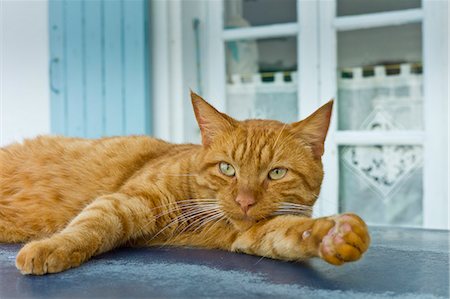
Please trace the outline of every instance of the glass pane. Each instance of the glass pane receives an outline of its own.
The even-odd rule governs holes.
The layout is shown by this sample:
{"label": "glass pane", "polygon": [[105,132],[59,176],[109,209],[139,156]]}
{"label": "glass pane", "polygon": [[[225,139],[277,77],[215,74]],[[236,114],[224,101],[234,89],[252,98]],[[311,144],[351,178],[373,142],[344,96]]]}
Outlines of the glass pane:
{"label": "glass pane", "polygon": [[356,0],[337,0],[337,16],[355,15],[362,14],[383,12],[408,9],[417,8],[421,7],[421,0]]}
{"label": "glass pane", "polygon": [[296,0],[226,0],[224,3],[224,24],[225,28],[234,28],[267,25],[281,23],[297,22]]}
{"label": "glass pane", "polygon": [[339,151],[340,163],[340,212],[355,212],[371,224],[418,225],[422,225],[422,147],[406,145],[389,145],[384,146],[342,146]]}
{"label": "glass pane", "polygon": [[338,33],[338,129],[344,130],[423,130],[423,119],[422,115],[423,101],[422,67],[421,63],[422,49],[421,43],[422,39],[420,23],[408,25],[350,31]]}
{"label": "glass pane", "polygon": [[226,42],[227,92],[227,113],[238,119],[257,118],[275,119],[286,122],[290,122],[298,120],[297,105],[297,46],[295,37],[269,39]]}

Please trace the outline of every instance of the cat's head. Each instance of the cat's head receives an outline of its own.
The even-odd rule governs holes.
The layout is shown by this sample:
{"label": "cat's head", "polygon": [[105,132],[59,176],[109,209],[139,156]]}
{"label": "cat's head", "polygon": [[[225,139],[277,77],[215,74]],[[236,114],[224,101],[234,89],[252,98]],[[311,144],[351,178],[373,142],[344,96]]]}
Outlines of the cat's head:
{"label": "cat's head", "polygon": [[203,147],[200,169],[199,184],[213,191],[220,208],[236,226],[246,226],[250,223],[279,214],[301,214],[307,217],[311,215],[312,207],[318,196],[323,177],[323,169],[321,160],[324,150],[324,143],[330,121],[333,102],[329,102],[320,108],[307,118],[298,122],[287,124],[272,120],[252,120],[238,121],[218,111],[195,93],[191,93],[192,101],[196,118],[201,131]]}

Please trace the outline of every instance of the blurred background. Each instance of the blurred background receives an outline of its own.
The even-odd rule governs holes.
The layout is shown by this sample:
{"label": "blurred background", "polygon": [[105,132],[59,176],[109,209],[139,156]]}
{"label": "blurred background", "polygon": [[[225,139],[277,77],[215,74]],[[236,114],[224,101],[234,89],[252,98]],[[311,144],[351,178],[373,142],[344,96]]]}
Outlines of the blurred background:
{"label": "blurred background", "polygon": [[348,211],[359,213],[370,224],[449,229],[448,169],[449,3],[445,0],[189,0],[184,1],[101,0],[1,0],[1,146],[41,134],[52,134],[92,138],[118,135],[145,134],[176,142],[199,142],[200,137],[189,100],[189,88],[203,96],[219,109],[238,119],[253,118],[270,118],[290,122],[304,118],[329,99],[336,98],[336,104],[324,155],[325,179],[315,212],[319,216]]}

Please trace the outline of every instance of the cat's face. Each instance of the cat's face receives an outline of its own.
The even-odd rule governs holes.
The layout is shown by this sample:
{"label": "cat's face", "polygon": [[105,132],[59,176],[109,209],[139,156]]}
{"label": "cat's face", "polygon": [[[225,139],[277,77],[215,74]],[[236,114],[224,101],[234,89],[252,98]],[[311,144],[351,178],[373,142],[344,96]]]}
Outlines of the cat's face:
{"label": "cat's face", "polygon": [[287,124],[270,120],[257,120],[237,121],[217,111],[197,95],[192,93],[193,105],[202,134],[203,147],[200,176],[201,185],[215,192],[215,197],[222,211],[236,226],[247,226],[255,221],[279,214],[299,214],[309,217],[312,211],[312,207],[319,193],[323,175],[321,159],[323,152],[323,144],[330,121],[332,102],[328,103],[302,122]]}

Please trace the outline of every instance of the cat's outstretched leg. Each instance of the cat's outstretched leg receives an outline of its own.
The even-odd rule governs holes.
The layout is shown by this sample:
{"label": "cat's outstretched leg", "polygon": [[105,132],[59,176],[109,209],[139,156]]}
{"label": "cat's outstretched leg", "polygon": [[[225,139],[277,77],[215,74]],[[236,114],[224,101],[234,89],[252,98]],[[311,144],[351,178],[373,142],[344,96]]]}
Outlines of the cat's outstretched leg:
{"label": "cat's outstretched leg", "polygon": [[312,257],[319,257],[331,264],[340,265],[344,263],[358,260],[368,248],[370,243],[370,238],[367,227],[363,220],[355,214],[343,214],[324,218],[312,219],[296,216],[279,216],[260,225],[255,226],[240,235],[233,244],[231,250],[278,259],[289,260],[303,260]]}
{"label": "cat's outstretched leg", "polygon": [[19,252],[16,258],[16,267],[24,274],[35,274],[39,275],[58,272],[78,266],[92,256],[105,252],[124,243],[128,240],[150,232],[154,229],[154,219],[151,208],[141,197],[130,197],[118,193],[101,197],[95,200],[82,211],[65,229],[49,238],[31,242],[25,245]]}

